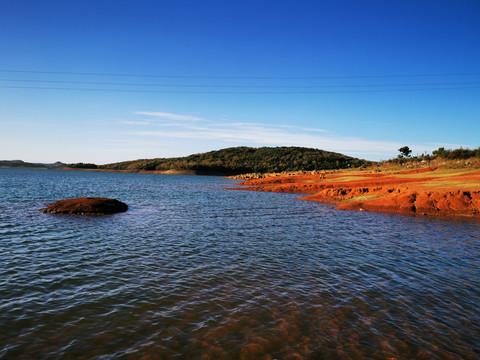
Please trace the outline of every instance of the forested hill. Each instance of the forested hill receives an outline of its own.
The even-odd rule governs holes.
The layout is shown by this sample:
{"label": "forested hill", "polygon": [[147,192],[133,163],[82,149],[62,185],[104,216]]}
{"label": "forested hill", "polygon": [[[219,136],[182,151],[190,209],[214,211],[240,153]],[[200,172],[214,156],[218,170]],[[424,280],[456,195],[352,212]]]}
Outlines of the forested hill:
{"label": "forested hill", "polygon": [[357,167],[372,164],[367,161],[332,152],[302,147],[263,147],[259,148],[243,147],[235,147],[178,158],[164,158],[129,161],[98,166],[99,169],[142,171],[140,170],[155,171],[166,171],[170,170],[193,171],[198,174],[211,174],[234,175],[248,173],[261,173],[291,171],[304,171],[334,169]]}

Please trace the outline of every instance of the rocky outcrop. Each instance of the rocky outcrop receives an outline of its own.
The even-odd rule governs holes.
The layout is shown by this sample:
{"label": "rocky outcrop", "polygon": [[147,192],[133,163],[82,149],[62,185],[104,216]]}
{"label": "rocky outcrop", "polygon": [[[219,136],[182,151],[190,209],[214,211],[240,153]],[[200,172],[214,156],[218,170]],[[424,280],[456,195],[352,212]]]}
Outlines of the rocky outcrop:
{"label": "rocky outcrop", "polygon": [[108,215],[127,211],[128,205],[115,199],[96,197],[85,197],[83,198],[78,198],[62,200],[49,205],[47,208],[43,209],[43,213],[58,214],[67,214],[90,215]]}

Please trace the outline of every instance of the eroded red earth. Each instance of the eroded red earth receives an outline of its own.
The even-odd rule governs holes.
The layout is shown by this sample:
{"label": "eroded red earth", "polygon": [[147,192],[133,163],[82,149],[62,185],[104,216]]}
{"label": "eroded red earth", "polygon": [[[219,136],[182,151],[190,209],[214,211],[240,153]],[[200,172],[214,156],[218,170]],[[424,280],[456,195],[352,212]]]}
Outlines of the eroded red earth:
{"label": "eroded red earth", "polygon": [[414,169],[393,169],[389,167],[384,166],[361,170],[346,170],[316,174],[273,174],[264,178],[244,180],[241,184],[243,190],[298,193],[307,195],[300,199],[305,200],[337,203],[339,209],[405,213],[416,213],[426,215],[480,218],[480,171],[476,168],[447,168],[443,166],[429,167]]}

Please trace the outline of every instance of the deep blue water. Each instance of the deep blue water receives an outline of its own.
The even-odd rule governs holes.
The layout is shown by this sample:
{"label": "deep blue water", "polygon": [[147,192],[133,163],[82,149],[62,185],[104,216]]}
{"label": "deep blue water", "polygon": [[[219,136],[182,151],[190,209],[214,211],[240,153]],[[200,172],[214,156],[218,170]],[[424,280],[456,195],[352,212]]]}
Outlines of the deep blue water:
{"label": "deep blue water", "polygon": [[[12,169],[0,169],[0,358],[11,359],[411,359],[480,359],[480,222],[361,212],[339,211],[330,205],[296,200],[299,195],[223,190],[236,184],[233,180],[214,177]],[[127,203],[129,212],[110,216],[96,217],[43,214],[40,209],[57,200],[85,196],[113,197]]]}

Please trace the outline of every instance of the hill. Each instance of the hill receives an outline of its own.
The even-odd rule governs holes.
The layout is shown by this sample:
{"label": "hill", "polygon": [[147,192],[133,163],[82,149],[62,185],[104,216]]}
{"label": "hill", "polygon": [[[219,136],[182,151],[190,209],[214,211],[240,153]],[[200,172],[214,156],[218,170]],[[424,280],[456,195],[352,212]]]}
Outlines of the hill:
{"label": "hill", "polygon": [[233,175],[248,173],[265,173],[289,171],[302,171],[323,170],[342,169],[370,165],[371,162],[332,152],[309,148],[297,147],[263,147],[259,148],[245,147],[234,147],[215,151],[176,158],[168,158],[146,159],[122,162],[98,166],[98,169],[132,171],[188,171],[200,174]]}
{"label": "hill", "polygon": [[59,162],[51,163],[52,164],[40,163],[33,163],[25,162],[21,160],[0,160],[0,168],[28,168],[51,169],[57,169],[66,167],[67,165],[63,163]]}

